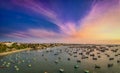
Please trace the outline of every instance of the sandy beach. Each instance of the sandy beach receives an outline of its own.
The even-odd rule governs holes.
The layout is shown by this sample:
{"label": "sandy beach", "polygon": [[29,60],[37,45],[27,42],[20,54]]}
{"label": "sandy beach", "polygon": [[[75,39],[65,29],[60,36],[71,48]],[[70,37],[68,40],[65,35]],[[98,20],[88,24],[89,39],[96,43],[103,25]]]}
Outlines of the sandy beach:
{"label": "sandy beach", "polygon": [[14,53],[24,51],[32,49],[33,48],[25,48],[27,49],[23,49],[12,51],[0,53],[0,56],[2,56]]}

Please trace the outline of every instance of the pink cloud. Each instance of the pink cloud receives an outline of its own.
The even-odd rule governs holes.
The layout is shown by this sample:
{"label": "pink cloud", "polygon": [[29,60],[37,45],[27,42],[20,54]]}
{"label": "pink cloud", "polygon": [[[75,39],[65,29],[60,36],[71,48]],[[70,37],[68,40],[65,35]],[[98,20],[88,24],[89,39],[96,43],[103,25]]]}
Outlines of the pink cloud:
{"label": "pink cloud", "polygon": [[29,29],[28,32],[31,36],[41,38],[46,38],[50,37],[48,38],[53,37],[57,37],[58,35],[58,34],[52,31],[49,31],[41,29]]}
{"label": "pink cloud", "polygon": [[8,34],[4,35],[6,36],[14,38],[28,38],[29,36],[24,32],[18,31],[20,32],[15,32]]}
{"label": "pink cloud", "polygon": [[[29,29],[23,32],[19,31],[6,35],[10,37],[23,38],[36,38],[45,39],[42,41],[52,41],[69,42],[88,42],[90,43],[92,41],[101,39],[100,40],[106,39],[105,40],[109,38],[110,39],[114,39],[117,35],[117,40],[120,36],[119,27],[119,20],[120,14],[119,16],[120,1],[118,0],[111,0],[111,2],[108,2],[108,0],[99,2],[93,2],[93,3],[92,7],[90,11],[79,23],[81,25],[78,30],[77,28],[78,28],[75,24],[75,22],[73,22],[69,21],[64,23],[59,19],[58,15],[54,11],[49,9],[45,7],[44,6],[44,5],[40,3],[36,3],[32,0],[13,0],[13,2],[17,5],[22,6],[28,10],[29,11],[33,11],[39,14],[41,14],[50,21],[56,24],[60,29],[60,33],[55,33],[57,32],[50,31],[43,29]],[[112,30],[114,26],[114,30],[111,31],[111,28]],[[113,24],[115,25],[111,25],[111,23]]]}
{"label": "pink cloud", "polygon": [[[80,19],[80,24],[81,24],[79,32],[81,36],[85,39],[98,40],[111,40],[109,39],[116,40],[120,40],[120,34],[119,36],[120,32],[119,31],[120,27],[119,23],[120,23],[119,21],[120,17],[120,5],[118,1],[120,0],[111,0],[111,2],[108,2],[107,0],[105,1],[99,2],[94,5],[89,13],[86,17],[81,20]],[[78,36],[80,35],[75,35]]]}
{"label": "pink cloud", "polygon": [[24,31],[19,31],[15,32],[5,35],[6,36],[12,37],[15,38],[57,38],[63,36],[61,34],[55,33],[55,32],[42,29],[29,29],[29,30],[22,32]]}
{"label": "pink cloud", "polygon": [[54,19],[56,18],[56,16],[55,12],[51,10],[46,7],[41,3],[33,0],[12,0],[13,3],[18,6],[23,7],[27,10],[29,11],[33,11],[39,14],[41,14],[49,18]]}

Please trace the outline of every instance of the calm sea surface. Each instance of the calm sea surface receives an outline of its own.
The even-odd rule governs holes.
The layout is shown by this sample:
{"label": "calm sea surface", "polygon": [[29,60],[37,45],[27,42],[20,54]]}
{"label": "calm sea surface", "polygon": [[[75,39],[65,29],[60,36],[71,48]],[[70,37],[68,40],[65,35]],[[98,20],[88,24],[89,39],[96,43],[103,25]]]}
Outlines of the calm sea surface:
{"label": "calm sea surface", "polygon": [[120,46],[116,46],[108,47],[110,46],[99,45],[95,47],[94,47],[91,45],[87,47],[84,47],[85,45],[81,47],[81,45],[70,45],[66,46],[63,46],[51,48],[48,48],[44,50],[34,50],[21,52],[12,54],[2,57],[0,57],[0,73],[60,73],[59,69],[61,69],[65,71],[62,73],[85,73],[85,71],[89,71],[89,73],[120,73]]}

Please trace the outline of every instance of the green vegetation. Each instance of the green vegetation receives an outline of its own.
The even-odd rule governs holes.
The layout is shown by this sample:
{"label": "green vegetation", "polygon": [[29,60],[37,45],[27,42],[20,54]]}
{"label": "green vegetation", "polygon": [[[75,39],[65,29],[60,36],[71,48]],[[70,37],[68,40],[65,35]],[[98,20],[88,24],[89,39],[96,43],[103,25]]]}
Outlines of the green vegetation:
{"label": "green vegetation", "polygon": [[[44,49],[48,47],[53,47],[58,46],[63,44],[55,44],[57,43],[51,44],[38,44],[24,43],[17,43],[7,42],[3,42],[1,43],[0,44],[0,53],[5,52],[7,52],[17,50],[24,49],[31,48],[35,50],[40,49]],[[8,46],[8,44],[9,44],[9,45]]]}
{"label": "green vegetation", "polygon": [[7,51],[8,46],[4,44],[1,43],[0,46],[0,53],[3,52]]}

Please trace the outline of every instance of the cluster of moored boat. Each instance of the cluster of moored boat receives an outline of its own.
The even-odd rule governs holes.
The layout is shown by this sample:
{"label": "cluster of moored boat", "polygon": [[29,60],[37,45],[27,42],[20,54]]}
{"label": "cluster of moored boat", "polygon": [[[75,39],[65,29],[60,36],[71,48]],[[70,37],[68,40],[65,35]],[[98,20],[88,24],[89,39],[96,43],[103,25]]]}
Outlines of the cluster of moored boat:
{"label": "cluster of moored boat", "polygon": [[[15,54],[13,58],[12,55],[7,58],[9,60],[2,59],[0,60],[1,62],[0,69],[8,68],[13,67],[15,69],[13,70],[19,71],[20,69],[19,65],[27,63],[26,64],[29,69],[31,66],[32,66],[29,59],[26,57],[24,60],[19,54]],[[34,61],[34,58],[33,59]]]}
{"label": "cluster of moored boat", "polygon": [[[107,45],[83,45],[81,46],[77,45],[79,46],[72,45],[74,46],[69,46],[71,47],[67,48],[64,50],[61,49],[54,53],[55,56],[58,55],[63,52],[66,52],[70,57],[67,58],[68,62],[69,61],[71,60],[70,56],[71,57],[77,58],[76,62],[79,63],[81,63],[83,59],[87,59],[86,60],[89,58],[92,58],[93,61],[102,60],[100,59],[104,56],[106,56],[110,62],[116,60],[114,59],[118,59],[115,61],[116,63],[120,63],[120,51],[119,47],[120,49],[119,45],[115,45],[111,46]],[[95,64],[94,67],[94,69],[100,69],[103,67],[97,64]],[[109,68],[114,66],[114,61],[113,63],[109,63],[105,65]],[[59,63],[59,60],[63,57],[58,57],[58,60],[53,61],[57,64]],[[75,65],[74,68],[77,69],[79,68],[79,65]],[[64,70],[65,69],[60,69],[60,72],[63,72]],[[89,70],[86,71],[84,70],[85,73],[89,73]],[[77,57],[82,57],[78,59]],[[113,55],[115,56],[110,56]]]}
{"label": "cluster of moored boat", "polygon": [[[96,61],[100,61],[101,59],[101,58],[105,57],[103,58],[108,58],[106,59],[110,62],[105,65],[109,68],[114,66],[114,62],[117,62],[115,63],[120,64],[120,46],[116,45],[111,46],[107,45],[72,45],[64,49],[57,49],[57,51],[54,51],[54,49],[50,49],[45,51],[47,53],[51,53],[56,57],[58,58],[55,60],[54,61],[55,64],[57,64],[61,62],[60,60],[63,58],[60,56],[59,55],[63,53],[67,53],[65,54],[70,55],[65,59],[68,61],[72,61],[73,57],[75,59],[77,64],[76,64],[72,67],[75,69],[79,69],[80,67],[80,65],[78,65],[84,61],[82,60],[86,60],[90,59],[94,62]],[[30,62],[31,60],[29,60],[19,59],[21,58],[19,54],[15,54],[17,55],[13,58],[16,58],[13,60],[10,56],[9,58],[9,62],[4,61],[6,60],[1,59],[2,65],[1,64],[0,68],[8,68],[12,65],[15,65],[13,66],[16,71],[19,71],[20,69],[18,65],[21,64],[27,63],[27,67],[30,68],[32,67],[32,64]],[[94,64],[94,69],[100,69],[103,67],[99,64]],[[61,73],[65,72],[64,67],[57,70],[60,72]],[[42,57],[46,60],[44,61],[48,61],[47,57],[46,59],[45,57],[45,53],[42,53],[41,56]],[[82,73],[90,73],[90,71],[86,69],[82,71],[84,72]],[[33,58],[32,60],[35,61],[37,59]],[[46,70],[44,73],[48,73]]]}

